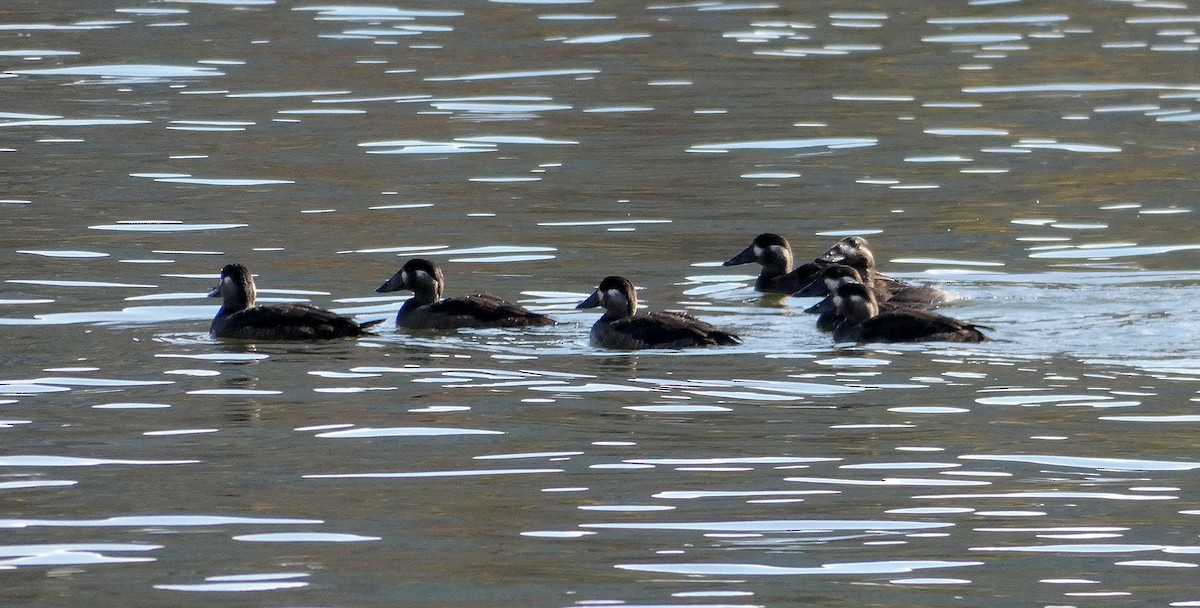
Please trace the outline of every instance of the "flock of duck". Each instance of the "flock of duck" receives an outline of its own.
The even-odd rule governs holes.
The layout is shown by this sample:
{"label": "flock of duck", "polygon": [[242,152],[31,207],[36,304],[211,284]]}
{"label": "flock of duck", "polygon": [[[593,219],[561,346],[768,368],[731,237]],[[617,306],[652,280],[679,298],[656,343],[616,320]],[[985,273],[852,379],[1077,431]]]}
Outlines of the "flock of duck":
{"label": "flock of duck", "polygon": [[[815,259],[794,269],[790,243],[776,234],[765,233],[758,235],[746,249],[723,264],[727,266],[756,262],[763,268],[754,285],[758,292],[825,298],[805,312],[818,313],[817,328],[832,333],[835,342],[902,342],[925,341],[979,342],[987,339],[977,326],[929,311],[953,298],[936,287],[909,284],[876,272],[874,255],[864,237],[846,237]],[[222,304],[211,325],[210,334],[216,338],[259,340],[319,340],[361,335],[383,320],[360,322],[311,305],[290,303],[256,305],[256,287],[250,272],[239,263],[223,267],[218,285],[208,296],[222,298]],[[634,285],[622,276],[608,276],[576,309],[602,307],[604,312],[590,330],[591,345],[611,349],[675,348],[741,344],[740,337],[687,314],[661,311],[639,312]],[[396,325],[401,328],[442,330],[464,328],[545,326],[558,323],[551,318],[489,294],[445,298],[443,272],[434,262],[418,258],[407,261],[403,268],[374,291],[381,292],[407,290],[414,293],[397,312]]]}

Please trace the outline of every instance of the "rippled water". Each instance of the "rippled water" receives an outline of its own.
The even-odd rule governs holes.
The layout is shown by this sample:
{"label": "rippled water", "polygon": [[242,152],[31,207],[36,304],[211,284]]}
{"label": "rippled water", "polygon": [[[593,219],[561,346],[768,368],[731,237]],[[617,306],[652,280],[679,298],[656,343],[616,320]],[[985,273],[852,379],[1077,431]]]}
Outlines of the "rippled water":
{"label": "rippled water", "polygon": [[[393,606],[1199,605],[1195,496],[1200,273],[1194,215],[1200,18],[1189,2],[873,3],[495,1],[340,5],[247,0],[51,3],[16,0],[0,16],[0,216],[4,229],[0,291],[1,573],[3,605],[67,606],[99,598],[118,605]],[[815,330],[804,299],[762,297],[751,289],[757,266],[719,266],[765,230],[786,235],[803,261],[848,234],[868,235],[886,272],[961,295],[945,313],[991,327],[992,343],[840,346]],[[223,344],[206,335],[216,305],[204,298],[222,265],[235,260],[257,273],[261,301],[304,301],[386,324],[364,339],[314,344]],[[415,255],[443,263],[452,295],[487,290],[550,314],[564,323],[525,331],[397,332],[391,320],[405,294],[376,295],[372,289]],[[648,309],[683,309],[743,335],[745,345],[698,351],[602,352],[586,344],[596,313],[573,308],[609,273],[631,277]]]}

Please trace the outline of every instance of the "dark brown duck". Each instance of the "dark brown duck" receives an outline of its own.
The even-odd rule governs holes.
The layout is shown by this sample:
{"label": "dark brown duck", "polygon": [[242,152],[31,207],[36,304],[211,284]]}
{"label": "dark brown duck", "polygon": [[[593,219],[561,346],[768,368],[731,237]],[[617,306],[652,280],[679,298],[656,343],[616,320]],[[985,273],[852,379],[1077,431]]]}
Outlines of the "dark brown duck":
{"label": "dark brown duck", "polygon": [[[954,300],[952,295],[935,287],[923,285],[913,285],[879,273],[876,269],[876,260],[868,242],[864,237],[852,236],[841,240],[816,260],[829,264],[840,264],[852,267],[860,273],[863,284],[872,287],[880,301],[889,301],[895,304],[910,306],[933,307]],[[830,293],[821,280],[814,280],[792,295],[815,297]]]}
{"label": "dark brown duck", "polygon": [[[826,292],[830,294],[817,303],[805,310],[805,312],[819,315],[816,324],[818,330],[825,332],[833,332],[845,319],[837,310],[833,301],[833,295],[840,286],[848,284],[862,284],[862,277],[858,271],[851,267],[840,264],[831,264],[822,270],[817,280],[823,281]],[[889,301],[890,294],[885,287],[877,283],[869,288],[876,298],[881,313],[906,307],[904,304],[899,304]]]}
{"label": "dark brown duck", "polygon": [[763,233],[757,236],[749,246],[737,255],[724,262],[724,266],[740,265],[755,262],[763,266],[755,284],[755,289],[760,292],[769,293],[792,294],[810,283],[828,262],[816,260],[793,269],[793,253],[787,240],[777,234]]}
{"label": "dark brown duck", "polygon": [[396,318],[396,326],[411,329],[439,329],[517,327],[552,325],[556,323],[553,319],[492,295],[481,294],[450,298],[442,298],[445,283],[443,273],[438,265],[427,259],[415,258],[407,261],[400,271],[374,291],[379,292],[410,290],[414,295],[401,306]]}
{"label": "dark brown duck", "polygon": [[635,287],[627,280],[618,276],[610,276],[603,279],[596,290],[575,308],[590,308],[602,306],[605,313],[594,324],[590,333],[590,342],[593,346],[610,349],[637,349],[658,348],[673,349],[691,347],[740,344],[741,340],[737,336],[687,314],[659,311],[638,313]]}
{"label": "dark brown duck", "polygon": [[872,290],[861,284],[854,283],[839,286],[833,295],[834,304],[838,313],[845,319],[832,333],[836,342],[912,342],[935,341],[962,342],[981,342],[988,339],[977,326],[925,310],[910,308],[901,308],[881,312]]}
{"label": "dark brown duck", "polygon": [[271,341],[276,340],[320,340],[362,335],[365,329],[383,321],[379,320],[360,323],[336,313],[309,305],[288,303],[256,305],[256,288],[251,273],[242,264],[229,264],[222,269],[219,284],[207,297],[222,297],[222,304],[210,327],[210,334],[215,338],[222,338]]}

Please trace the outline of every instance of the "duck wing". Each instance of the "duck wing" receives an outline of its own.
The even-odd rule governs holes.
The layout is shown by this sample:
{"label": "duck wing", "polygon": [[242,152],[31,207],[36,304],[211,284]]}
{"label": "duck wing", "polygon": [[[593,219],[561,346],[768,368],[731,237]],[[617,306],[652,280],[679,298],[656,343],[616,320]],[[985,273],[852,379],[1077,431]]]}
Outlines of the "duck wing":
{"label": "duck wing", "polygon": [[270,340],[325,339],[361,335],[364,328],[377,324],[380,320],[360,324],[351,319],[327,310],[304,304],[275,304],[252,307],[214,320],[212,332],[216,337]]}
{"label": "duck wing", "polygon": [[646,343],[652,347],[674,348],[678,347],[740,344],[741,340],[736,335],[722,330],[708,323],[686,314],[661,311],[647,313],[624,318],[613,322],[613,328]]}
{"label": "duck wing", "polygon": [[978,342],[987,339],[976,326],[953,318],[923,310],[898,307],[884,312],[860,324],[861,334],[861,341],[889,341],[894,342],[935,340],[939,341]]}
{"label": "duck wing", "polygon": [[903,283],[899,283],[890,289],[889,300],[896,303],[909,306],[934,307],[953,300],[951,294],[936,287],[925,285],[914,285]]}
{"label": "duck wing", "polygon": [[519,305],[489,294],[478,294],[468,296],[443,299],[428,305],[430,315],[440,315],[474,321],[480,324],[489,324],[519,326],[538,325],[551,325],[557,323],[545,315],[531,311]]}

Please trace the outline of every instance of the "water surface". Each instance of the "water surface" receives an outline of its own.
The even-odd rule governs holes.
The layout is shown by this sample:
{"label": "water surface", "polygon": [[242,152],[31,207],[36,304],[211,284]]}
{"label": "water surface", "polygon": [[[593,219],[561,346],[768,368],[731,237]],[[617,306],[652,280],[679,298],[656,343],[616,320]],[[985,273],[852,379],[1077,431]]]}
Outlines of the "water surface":
{"label": "water surface", "polygon": [[[1200,370],[1195,218],[1197,7],[1184,3],[873,3],[460,1],[370,6],[238,0],[113,5],[16,1],[0,19],[2,221],[0,450],[0,565],[4,605],[68,606],[103,596],[115,604],[437,606],[1196,605],[1195,408]],[[720,267],[762,231],[784,234],[804,261],[845,235],[868,235],[886,272],[960,295],[944,312],[990,327],[992,343],[836,346],[803,311],[812,300],[762,297],[751,289],[757,266]],[[385,323],[371,337],[320,344],[224,343],[207,337],[216,273],[234,260],[256,272],[262,302],[302,301]],[[405,295],[372,290],[415,255],[443,264],[451,295],[487,290],[555,316],[562,324],[532,331],[398,332],[391,320]],[[743,335],[744,345],[703,351],[603,352],[586,344],[596,313],[573,308],[608,274],[629,276],[646,308],[685,310]]]}

